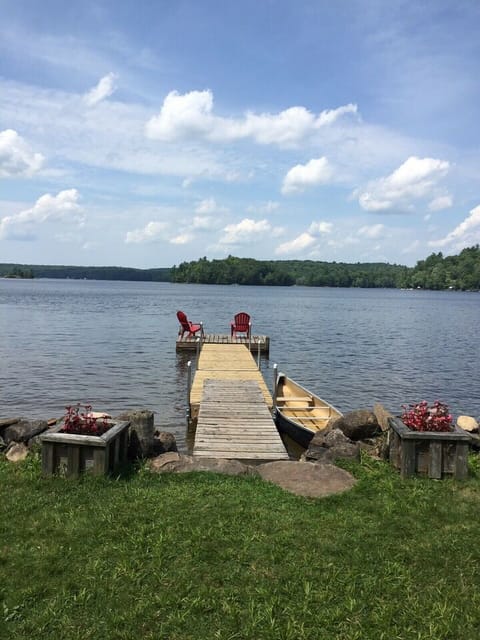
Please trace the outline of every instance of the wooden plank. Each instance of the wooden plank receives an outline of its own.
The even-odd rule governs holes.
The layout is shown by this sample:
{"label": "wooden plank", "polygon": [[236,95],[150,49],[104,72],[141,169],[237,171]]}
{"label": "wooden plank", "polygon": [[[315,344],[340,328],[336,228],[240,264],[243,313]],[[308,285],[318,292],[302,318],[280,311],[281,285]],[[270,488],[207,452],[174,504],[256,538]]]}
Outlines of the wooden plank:
{"label": "wooden plank", "polygon": [[428,476],[433,479],[442,479],[442,443],[437,441],[438,442],[431,442],[429,448],[428,471]]}
{"label": "wooden plank", "polygon": [[45,475],[51,475],[55,473],[54,464],[54,447],[53,443],[42,442],[42,473]]}
{"label": "wooden plank", "polygon": [[80,447],[77,445],[73,445],[67,448],[67,463],[66,476],[74,478],[78,477],[80,473]]}
{"label": "wooden plank", "polygon": [[402,478],[412,477],[415,473],[416,467],[416,442],[409,440],[403,440],[401,443],[401,474]]}
{"label": "wooden plank", "polygon": [[93,452],[93,464],[92,473],[95,475],[103,475],[108,467],[108,452],[105,446],[102,448],[96,448]]}
{"label": "wooden plank", "polygon": [[463,480],[467,478],[468,474],[468,457],[469,445],[463,442],[459,442],[456,446],[455,466],[454,471],[454,476],[456,479]]}

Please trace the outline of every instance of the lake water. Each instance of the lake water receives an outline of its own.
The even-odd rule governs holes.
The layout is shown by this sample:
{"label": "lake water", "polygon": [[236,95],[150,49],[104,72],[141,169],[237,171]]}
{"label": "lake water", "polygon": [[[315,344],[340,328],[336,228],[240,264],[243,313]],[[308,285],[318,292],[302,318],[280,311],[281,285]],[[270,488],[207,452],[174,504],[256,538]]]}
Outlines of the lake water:
{"label": "lake water", "polygon": [[480,416],[479,372],[480,346],[478,335],[480,312],[480,294],[476,293],[359,289],[185,285],[165,283],[56,280],[0,280],[0,418],[19,415],[46,418],[62,416],[66,404],[89,401],[95,409],[116,413],[129,408],[146,408],[155,411],[155,427],[174,432],[181,445],[185,440],[186,366],[192,354],[176,354],[177,310],[182,308],[193,322],[203,321],[206,332],[229,333],[230,322],[237,311],[247,311],[252,316],[253,333],[270,335],[270,356],[261,358],[262,373],[271,388],[273,363],[278,363],[278,368],[343,411],[372,406],[378,400],[394,413],[400,412],[402,404],[426,399],[447,401],[454,415],[464,414]]}

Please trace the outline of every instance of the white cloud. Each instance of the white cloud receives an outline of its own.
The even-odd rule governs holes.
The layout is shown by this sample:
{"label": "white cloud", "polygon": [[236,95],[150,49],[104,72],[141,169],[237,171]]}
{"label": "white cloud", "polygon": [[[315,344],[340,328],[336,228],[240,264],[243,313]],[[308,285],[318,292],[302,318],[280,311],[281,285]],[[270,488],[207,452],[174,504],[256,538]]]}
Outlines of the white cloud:
{"label": "white cloud", "polygon": [[60,221],[68,223],[75,223],[81,225],[84,220],[83,210],[78,203],[79,195],[77,189],[70,189],[59,192],[55,197],[50,194],[45,194],[38,199],[33,207],[12,215],[3,217],[0,221],[0,238],[21,238],[32,237],[34,233],[34,229],[47,222],[54,221]]}
{"label": "white cloud", "polygon": [[411,156],[389,176],[370,182],[364,191],[356,194],[359,200],[360,206],[364,209],[371,212],[386,211],[397,208],[411,208],[411,201],[421,198],[435,196],[435,192],[438,182],[447,174],[450,165],[447,161],[431,158],[420,158]]}
{"label": "white cloud", "polygon": [[194,216],[192,223],[193,229],[201,231],[205,231],[214,229],[218,226],[218,222],[214,217],[210,216]]}
{"label": "white cloud", "polygon": [[143,228],[137,229],[126,232],[125,241],[128,244],[137,244],[153,242],[163,240],[165,231],[168,227],[168,223],[162,222],[151,221]]}
{"label": "white cloud", "polygon": [[229,224],[224,229],[224,234],[220,240],[220,245],[226,245],[243,244],[262,239],[265,235],[274,233],[275,229],[273,229],[270,223],[266,219],[257,221],[247,218],[245,218],[236,224]]}
{"label": "white cloud", "polygon": [[317,116],[301,106],[292,107],[275,114],[266,113],[256,114],[248,111],[243,118],[226,118],[213,114],[213,93],[209,90],[180,93],[172,90],[165,98],[159,114],[151,118],[146,124],[145,133],[149,138],[165,141],[171,141],[193,136],[202,138],[215,142],[233,141],[249,138],[260,144],[296,145],[310,133],[332,123],[340,117],[349,113],[355,114],[357,110],[356,105],[350,104],[331,110],[323,111]]}
{"label": "white cloud", "polygon": [[364,237],[372,239],[381,237],[384,233],[385,227],[383,224],[375,224],[371,225],[366,225],[359,228],[358,234]]}
{"label": "white cloud", "polygon": [[468,217],[459,224],[455,229],[442,239],[429,241],[428,244],[433,247],[443,247],[450,245],[458,250],[480,242],[480,204],[478,206],[471,210]]}
{"label": "white cloud", "polygon": [[227,210],[227,208],[219,206],[214,198],[209,198],[203,200],[199,202],[195,209],[195,212],[202,215],[206,214],[225,213]]}
{"label": "white cloud", "polygon": [[431,211],[439,211],[448,208],[452,207],[453,203],[453,199],[451,195],[447,194],[448,195],[442,195],[435,198],[428,204],[428,209]]}
{"label": "white cloud", "polygon": [[304,232],[291,241],[283,243],[276,248],[275,253],[278,255],[296,253],[301,252],[310,247],[316,242],[316,238],[309,233],[308,232]]}
{"label": "white cloud", "polygon": [[312,235],[319,235],[328,234],[332,232],[333,228],[333,224],[329,222],[323,221],[318,222],[312,222],[307,232]]}
{"label": "white cloud", "polygon": [[322,157],[317,159],[312,159],[304,165],[296,165],[289,170],[284,179],[281,191],[285,194],[304,191],[306,188],[320,184],[326,184],[331,180],[333,173],[332,169],[326,157]]}
{"label": "white cloud", "polygon": [[274,201],[268,201],[263,203],[254,204],[247,207],[247,212],[251,213],[264,214],[269,214],[275,211],[279,208],[279,203]]}
{"label": "white cloud", "polygon": [[91,89],[88,93],[84,95],[84,102],[90,107],[95,105],[102,101],[106,98],[113,94],[116,89],[116,83],[117,75],[113,73],[109,73],[100,79],[97,85]]}
{"label": "white cloud", "polygon": [[176,236],[170,239],[169,243],[176,245],[184,245],[190,243],[193,239],[194,238],[193,234],[186,232],[188,233],[183,233]]}
{"label": "white cloud", "polygon": [[44,157],[42,154],[33,152],[23,138],[14,130],[10,129],[0,131],[0,177],[29,177],[40,170],[44,163]]}

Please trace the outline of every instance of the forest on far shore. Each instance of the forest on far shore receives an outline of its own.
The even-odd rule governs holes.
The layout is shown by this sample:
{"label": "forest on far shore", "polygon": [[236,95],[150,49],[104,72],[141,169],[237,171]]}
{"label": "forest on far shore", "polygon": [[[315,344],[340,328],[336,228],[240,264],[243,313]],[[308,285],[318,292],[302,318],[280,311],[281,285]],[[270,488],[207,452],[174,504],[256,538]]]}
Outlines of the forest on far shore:
{"label": "forest on far shore", "polygon": [[91,267],[48,265],[0,264],[0,277],[17,278],[58,278],[170,282],[180,283],[297,286],[360,287],[367,288],[415,288],[439,290],[447,289],[480,291],[480,248],[478,244],[472,247],[463,249],[458,256],[443,256],[442,252],[432,254],[412,267],[386,263],[351,263],[302,260],[268,261],[230,256],[224,259],[209,260],[205,257],[170,268],[139,269],[122,267]]}
{"label": "forest on far shore", "polygon": [[205,257],[195,261],[182,263],[171,270],[171,281],[181,283],[264,285],[290,286],[294,285],[305,286],[354,287],[377,288],[408,288],[470,290],[480,290],[480,247],[476,246],[464,249],[459,255],[444,257],[442,253],[434,253],[411,268],[406,266],[384,263],[358,263],[326,262],[306,260],[264,261],[230,256],[221,260],[209,260]]}

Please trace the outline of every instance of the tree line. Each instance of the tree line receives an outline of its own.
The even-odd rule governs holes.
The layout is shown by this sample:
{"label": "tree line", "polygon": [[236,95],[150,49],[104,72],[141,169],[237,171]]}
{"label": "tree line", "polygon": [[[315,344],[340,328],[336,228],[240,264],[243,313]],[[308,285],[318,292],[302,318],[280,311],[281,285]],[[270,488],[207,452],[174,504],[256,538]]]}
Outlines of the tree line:
{"label": "tree line", "polygon": [[373,288],[416,288],[427,289],[480,290],[480,249],[478,244],[469,248],[463,249],[459,255],[445,257],[441,252],[432,254],[412,267],[386,263],[351,263],[302,260],[267,261],[229,256],[224,259],[208,260],[205,256],[196,261],[184,262],[171,268],[138,269],[122,267],[90,267],[46,265],[0,264],[0,276],[26,278],[58,278],[145,281],[185,283],[287,286],[297,285],[306,286],[354,287]]}
{"label": "tree line", "polygon": [[217,259],[209,260],[205,257],[195,261],[184,262],[172,268],[170,276],[172,282],[185,283],[264,285],[289,286],[293,285],[314,286],[380,288],[406,288],[480,290],[480,249],[477,245],[463,250],[459,255],[444,257],[441,252],[420,261],[414,267],[385,263],[358,263],[328,262],[305,260],[265,261],[230,256],[221,260]]}
{"label": "tree line", "polygon": [[167,267],[163,268],[141,269],[124,267],[78,266],[50,265],[0,264],[0,276],[7,277],[16,277],[9,275],[13,273],[29,273],[29,275],[22,277],[44,278],[77,279],[114,280],[133,281],[154,281],[161,282],[170,281],[170,273],[171,269]]}

